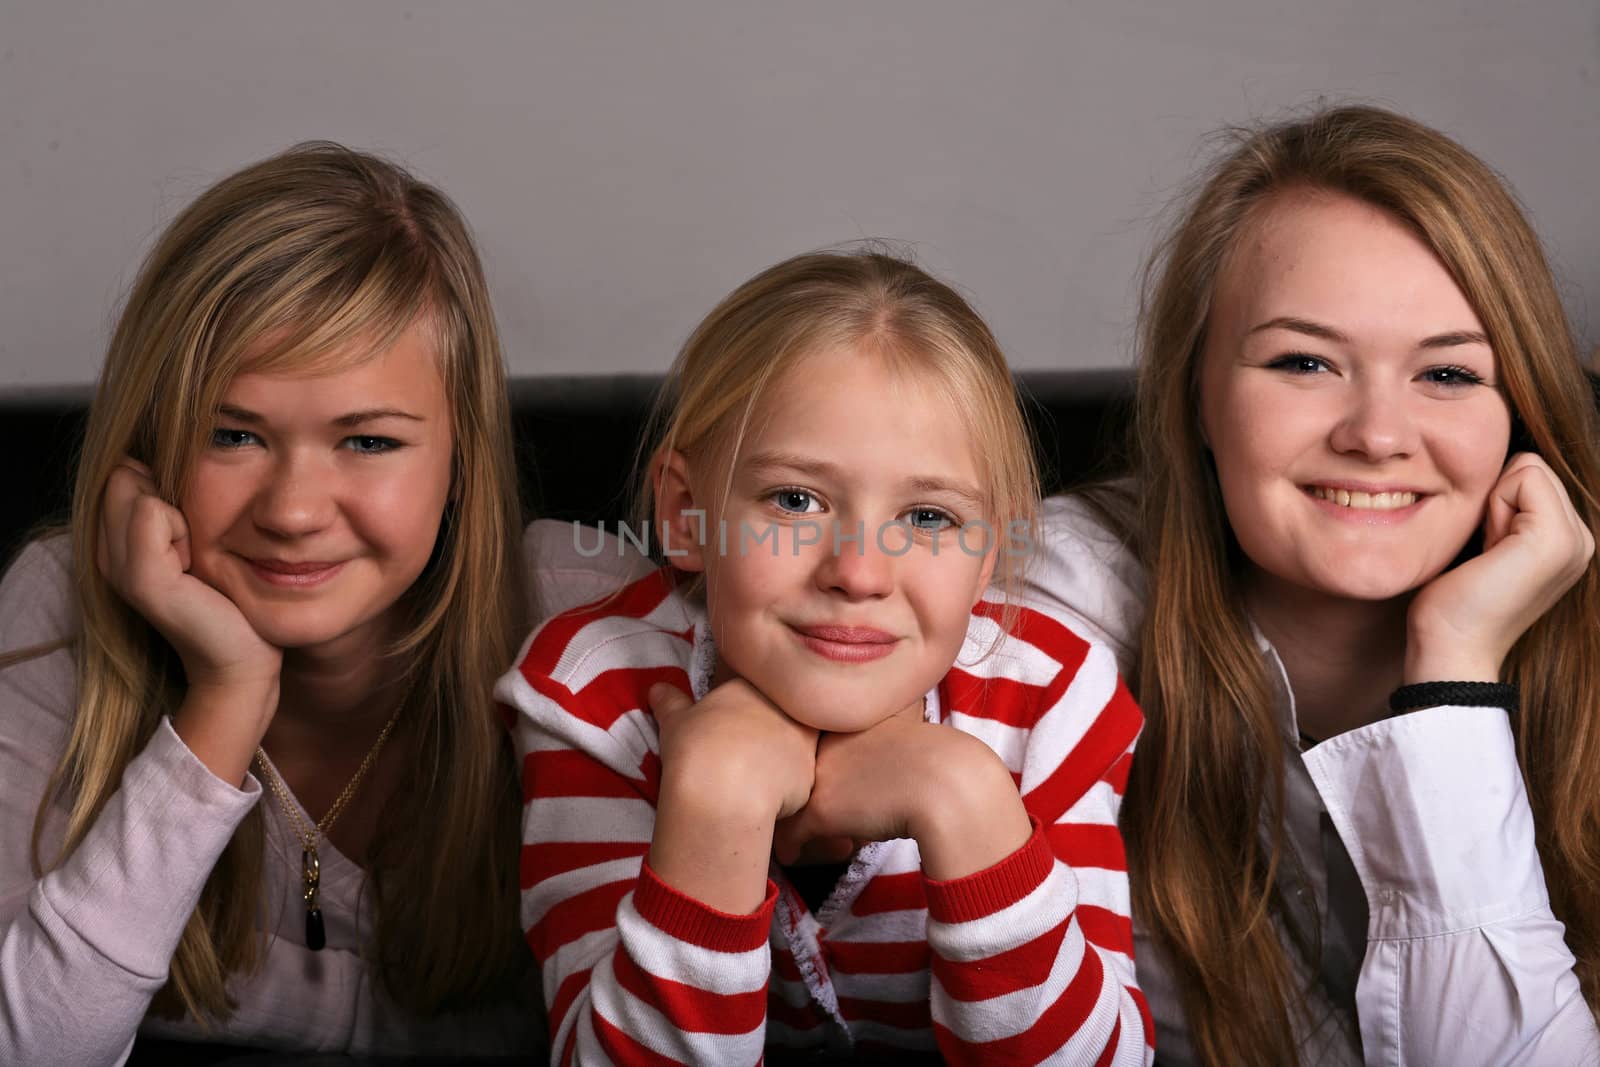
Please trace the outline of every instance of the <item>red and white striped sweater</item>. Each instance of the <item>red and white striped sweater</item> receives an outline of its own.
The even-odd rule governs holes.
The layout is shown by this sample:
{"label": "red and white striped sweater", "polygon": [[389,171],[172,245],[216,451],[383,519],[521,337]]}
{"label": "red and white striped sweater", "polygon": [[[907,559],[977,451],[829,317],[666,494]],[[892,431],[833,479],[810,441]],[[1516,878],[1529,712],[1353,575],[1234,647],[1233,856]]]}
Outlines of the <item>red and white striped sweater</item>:
{"label": "red and white striped sweater", "polygon": [[600,604],[557,615],[534,633],[496,693],[515,712],[512,725],[523,770],[522,920],[542,971],[555,1063],[756,1064],[769,1047],[936,1051],[951,1063],[1148,1064],[1153,1028],[1135,983],[1126,863],[1115,820],[1141,715],[1119,679],[1112,655],[1043,613],[1020,607],[998,648],[1003,607],[986,599],[977,604],[958,663],[928,696],[928,717],[985,740],[1011,770],[1036,828],[1029,842],[994,868],[940,883],[923,876],[914,840],[893,840],[864,846],[816,915],[774,865],[766,899],[752,916],[723,914],[667,886],[643,863],[652,839],[660,773],[657,727],[645,699],[650,685],[663,680],[703,697],[715,657],[702,609],[678,594],[665,567]]}

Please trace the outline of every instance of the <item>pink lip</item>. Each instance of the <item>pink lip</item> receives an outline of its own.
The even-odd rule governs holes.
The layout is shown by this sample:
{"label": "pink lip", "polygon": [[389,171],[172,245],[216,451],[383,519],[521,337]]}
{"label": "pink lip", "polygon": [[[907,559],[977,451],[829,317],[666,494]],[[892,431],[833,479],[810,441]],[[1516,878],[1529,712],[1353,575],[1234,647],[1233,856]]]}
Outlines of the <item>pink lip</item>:
{"label": "pink lip", "polygon": [[810,650],[826,658],[842,662],[860,663],[880,659],[892,653],[899,639],[893,635],[873,628],[824,625],[820,626],[797,626],[793,627],[801,643]]}
{"label": "pink lip", "polygon": [[297,588],[305,588],[320,584],[330,579],[342,569],[344,561],[294,561],[245,557],[251,570],[261,580],[272,585]]}

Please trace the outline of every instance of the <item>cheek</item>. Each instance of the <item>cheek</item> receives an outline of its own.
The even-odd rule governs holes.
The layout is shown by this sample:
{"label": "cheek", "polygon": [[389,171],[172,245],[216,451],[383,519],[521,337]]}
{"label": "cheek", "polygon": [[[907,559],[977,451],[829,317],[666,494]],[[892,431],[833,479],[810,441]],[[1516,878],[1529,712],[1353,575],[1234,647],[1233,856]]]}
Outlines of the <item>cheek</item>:
{"label": "cheek", "polygon": [[352,492],[347,510],[360,524],[363,533],[368,539],[385,545],[402,554],[425,556],[431,552],[443,515],[448,493],[439,491],[423,492],[412,486],[385,484],[376,486],[362,485]]}
{"label": "cheek", "polygon": [[[779,596],[786,563],[795,563],[782,553],[776,558],[771,558],[766,545],[748,547],[742,554],[736,541],[730,537],[726,556],[719,553],[713,534],[706,577],[706,594],[707,606],[712,622],[719,626],[730,616],[741,616],[760,611]],[[736,627],[732,636],[735,640],[745,632]]]}
{"label": "cheek", "polygon": [[1326,408],[1313,397],[1301,397],[1291,390],[1253,391],[1238,390],[1213,417],[1210,451],[1228,520],[1235,529],[1246,529],[1270,520],[1272,511],[1283,504],[1285,492],[1298,491],[1297,479],[1318,473],[1332,428]]}
{"label": "cheek", "polygon": [[939,645],[958,647],[968,628],[973,605],[982,592],[985,557],[979,554],[982,544],[981,532],[974,532],[968,536],[969,553],[952,537],[948,547],[941,542],[939,557],[920,553],[913,559],[908,559],[901,576],[901,583],[928,637]]}
{"label": "cheek", "polygon": [[1212,453],[1216,475],[1228,524],[1237,531],[1247,531],[1267,521],[1272,510],[1268,490],[1276,486],[1276,475],[1285,452],[1258,427],[1247,424],[1231,424],[1228,432],[1220,436]]}
{"label": "cheek", "polygon": [[1484,405],[1472,417],[1441,420],[1429,433],[1435,460],[1445,475],[1456,485],[1482,502],[1497,482],[1508,456],[1510,440],[1510,416],[1504,405]]}
{"label": "cheek", "polygon": [[187,526],[192,553],[199,556],[214,548],[223,534],[247,516],[252,492],[251,483],[245,472],[222,470],[202,460],[197,466],[188,486],[178,505]]}
{"label": "cheek", "polygon": [[1274,470],[1318,440],[1326,440],[1328,419],[1318,398],[1295,389],[1277,387],[1269,380],[1252,380],[1252,384],[1234,383],[1216,391],[1214,401],[1203,405],[1202,423],[1217,470],[1246,474]]}
{"label": "cheek", "polygon": [[1469,472],[1466,476],[1472,492],[1481,502],[1486,500],[1491,491],[1499,480],[1506,457],[1506,451],[1504,447],[1477,450],[1474,455],[1462,458],[1465,464],[1469,465]]}
{"label": "cheek", "polygon": [[449,466],[432,459],[426,463],[401,463],[353,471],[336,489],[342,514],[361,539],[390,553],[404,558],[425,560],[432,552],[449,495]]}

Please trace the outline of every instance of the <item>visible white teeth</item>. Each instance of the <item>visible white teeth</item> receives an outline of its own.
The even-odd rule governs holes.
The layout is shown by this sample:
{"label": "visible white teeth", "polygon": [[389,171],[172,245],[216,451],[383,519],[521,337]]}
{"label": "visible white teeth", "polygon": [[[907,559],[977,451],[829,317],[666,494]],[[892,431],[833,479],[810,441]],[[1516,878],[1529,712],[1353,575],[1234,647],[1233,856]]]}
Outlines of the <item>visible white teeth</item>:
{"label": "visible white teeth", "polygon": [[1314,497],[1345,507],[1368,510],[1391,510],[1406,507],[1416,502],[1417,494],[1413,492],[1382,492],[1374,494],[1358,491],[1353,491],[1315,486],[1309,490]]}

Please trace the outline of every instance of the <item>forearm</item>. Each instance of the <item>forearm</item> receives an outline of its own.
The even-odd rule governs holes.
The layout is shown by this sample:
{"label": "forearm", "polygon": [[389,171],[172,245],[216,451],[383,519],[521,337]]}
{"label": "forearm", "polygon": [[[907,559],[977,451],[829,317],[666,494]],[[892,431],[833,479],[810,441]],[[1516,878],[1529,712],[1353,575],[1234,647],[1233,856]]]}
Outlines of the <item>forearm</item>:
{"label": "forearm", "polygon": [[124,773],[122,784],[70,858],[29,887],[26,906],[0,928],[0,1062],[39,1064],[117,1063],[129,1046],[153,996],[167,980],[171,957],[213,865],[260,791],[245,793],[218,782],[164,726]]}
{"label": "forearm", "polygon": [[1081,898],[1076,874],[1053,856],[1043,828],[1036,828],[1024,846],[994,866],[962,879],[928,883],[929,917],[928,938],[933,954],[932,1011],[942,1054],[952,1064],[982,1064],[998,1062],[1106,1062],[1131,1065],[1147,1064],[1151,1053],[1144,1007],[1119,954],[1104,949],[1086,936],[1078,914]]}
{"label": "forearm", "polygon": [[692,771],[681,773],[664,773],[649,854],[650,867],[667,886],[716,910],[733,914],[750,914],[766,897],[775,815],[751,805],[751,793],[735,782],[720,789],[715,778]]}
{"label": "forearm", "polygon": [[719,913],[669,887],[645,867],[632,891],[616,910],[615,942],[594,965],[562,1016],[551,1048],[552,1063],[589,1064],[659,1063],[753,1065],[761,1061],[765,1040],[766,994],[771,958],[767,938],[777,894],[774,886],[751,916]]}
{"label": "forearm", "polygon": [[923,776],[923,803],[910,820],[911,836],[916,840],[926,876],[938,882],[962,878],[991,867],[1021,849],[1033,832],[1029,816],[1008,770],[993,751],[975,737],[942,727],[927,726],[943,744],[938,762]]}
{"label": "forearm", "polygon": [[[1095,943],[1084,930],[1083,911],[1097,911],[1092,926],[1104,937],[1106,908],[1086,905],[1078,873],[1057,859],[1045,827],[1032,821],[1008,771],[995,754],[975,738],[946,732],[972,748],[971,758],[945,762],[961,770],[956,780],[936,783],[944,802],[915,821],[929,900],[929,941],[934,953],[932,1007],[943,1054],[950,1063],[1038,1062],[1056,1054],[1065,1062],[1145,1063],[1149,1044],[1128,955]],[[1090,880],[1102,902],[1119,889],[1125,915],[1126,877],[1122,871],[1095,870]],[[1079,805],[1076,817],[1096,814]]]}
{"label": "forearm", "polygon": [[[722,911],[668,884],[643,860],[660,834],[656,811],[645,797],[659,792],[650,775],[634,776],[569,747],[525,718],[515,733],[525,773],[522,915],[528,940],[539,963],[550,1022],[552,1063],[654,1062],[754,1064],[760,1059],[765,1029],[765,996],[771,961],[767,941],[776,896],[762,869],[761,894],[741,915]],[[618,756],[621,767],[647,762],[643,751]],[[573,832],[579,827],[598,832],[587,839]]]}
{"label": "forearm", "polygon": [[1369,903],[1368,950],[1356,993],[1367,1063],[1435,1062],[1502,1064],[1600,1061],[1600,1036],[1579,988],[1561,924],[1552,916],[1507,715],[1500,709],[1441,707],[1408,714],[1333,738],[1305,754],[1307,766],[1360,877]]}
{"label": "forearm", "polygon": [[243,782],[256,751],[276,709],[278,698],[278,684],[275,677],[269,682],[244,685],[192,685],[172,717],[172,727],[196,758],[221,780],[237,786]]}

